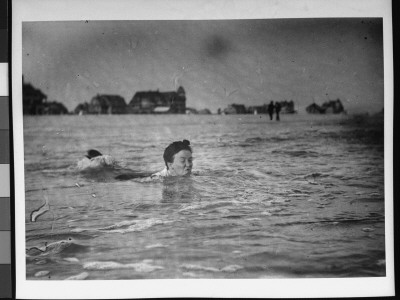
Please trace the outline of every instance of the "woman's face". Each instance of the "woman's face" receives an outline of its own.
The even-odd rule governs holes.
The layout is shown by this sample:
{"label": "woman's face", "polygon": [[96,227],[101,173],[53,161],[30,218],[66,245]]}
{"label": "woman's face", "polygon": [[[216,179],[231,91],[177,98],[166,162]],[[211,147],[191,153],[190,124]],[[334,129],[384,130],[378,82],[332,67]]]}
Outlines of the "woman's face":
{"label": "woman's face", "polygon": [[168,168],[172,176],[179,176],[190,175],[192,168],[193,164],[192,162],[193,158],[192,157],[192,153],[188,150],[182,150],[176,154],[175,153],[174,158],[172,163],[168,163]]}

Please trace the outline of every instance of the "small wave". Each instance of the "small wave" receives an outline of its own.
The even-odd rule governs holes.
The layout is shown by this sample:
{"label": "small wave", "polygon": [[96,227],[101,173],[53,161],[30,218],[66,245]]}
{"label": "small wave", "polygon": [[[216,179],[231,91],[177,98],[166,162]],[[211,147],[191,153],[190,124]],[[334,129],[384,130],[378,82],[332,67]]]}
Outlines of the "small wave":
{"label": "small wave", "polygon": [[26,254],[29,256],[41,256],[60,253],[72,245],[72,244],[71,240],[63,240],[48,244],[43,247],[32,247],[26,250]]}
{"label": "small wave", "polygon": [[33,163],[26,163],[25,165],[26,171],[32,171],[36,172],[39,171],[52,172],[63,171],[67,170],[70,166],[69,164],[51,163],[53,162],[45,161],[47,162]]}
{"label": "small wave", "polygon": [[183,212],[190,211],[202,208],[202,206],[197,204],[192,204],[194,205],[188,205],[178,210],[178,212]]}
{"label": "small wave", "polygon": [[92,262],[84,263],[83,268],[89,270],[105,270],[126,269],[133,269],[137,272],[141,272],[146,273],[164,269],[162,266],[150,265],[148,261],[144,261],[140,263],[138,263],[122,264],[117,262],[111,261],[96,261]]}
{"label": "small wave", "polygon": [[72,241],[72,239],[67,239],[69,240],[63,240],[55,242],[49,244],[45,244],[45,246],[39,247],[36,246],[26,249],[26,254],[28,257],[37,256],[46,256],[63,253],[74,253],[83,249],[85,249],[88,247],[81,245],[77,244]]}
{"label": "small wave", "polygon": [[185,264],[180,267],[183,268],[187,270],[206,271],[209,272],[219,272],[221,271],[217,268],[211,267],[207,267],[199,265]]}
{"label": "small wave", "polygon": [[317,178],[321,178],[330,177],[328,176],[330,175],[326,174],[315,172],[316,173],[311,173],[304,176],[305,179],[311,178],[315,179]]}
{"label": "small wave", "polygon": [[275,199],[264,202],[264,205],[271,206],[269,205],[276,204],[282,204],[286,202],[290,202],[291,200],[286,198],[280,197],[276,197]]}
{"label": "small wave", "polygon": [[82,273],[75,275],[69,277],[64,280],[82,280],[86,279],[89,275],[90,274],[86,272],[82,272]]}
{"label": "small wave", "polygon": [[354,183],[350,182],[345,184],[349,187],[361,188],[370,189],[374,189],[378,187],[374,184],[370,184],[366,182],[363,183],[359,182]]}
{"label": "small wave", "polygon": [[319,153],[314,151],[300,150],[292,150],[294,151],[288,150],[273,150],[272,153],[275,154],[286,155],[294,157],[319,157],[320,155]]}
{"label": "small wave", "polygon": [[187,277],[196,277],[196,274],[192,272],[185,272],[181,274],[184,276]]}
{"label": "small wave", "polygon": [[221,216],[222,218],[233,219],[240,219],[244,217],[246,215],[227,215],[225,216]]}
{"label": "small wave", "polygon": [[142,231],[156,225],[160,225],[165,224],[170,222],[163,221],[159,219],[149,219],[147,220],[146,220],[125,221],[105,227],[99,229],[97,230],[102,232],[117,233],[124,233]]}
{"label": "small wave", "polygon": [[229,265],[224,267],[220,270],[223,272],[231,272],[229,273],[235,272],[241,269],[243,269],[243,267],[239,265]]}
{"label": "small wave", "polygon": [[198,204],[192,204],[185,206],[180,209],[179,210],[180,213],[182,213],[195,210],[207,211],[208,210],[215,210],[222,209],[226,207],[231,207],[232,205],[239,204],[232,201],[215,201],[217,202]]}
{"label": "small wave", "polygon": [[294,194],[288,194],[287,197],[306,197],[304,196],[308,197],[309,195],[308,194],[296,193]]}
{"label": "small wave", "polygon": [[350,201],[350,204],[359,203],[372,203],[376,202],[381,203],[379,202],[384,202],[384,198],[383,196],[381,197],[373,197],[369,198],[365,197],[356,199]]}
{"label": "small wave", "polygon": [[262,142],[263,140],[263,139],[259,137],[255,137],[253,138],[247,138],[245,141],[245,143],[255,143]]}
{"label": "small wave", "polygon": [[321,224],[319,225],[328,224],[334,225],[345,224],[357,224],[361,223],[362,224],[366,223],[366,224],[378,222],[384,222],[384,218],[376,217],[374,218],[365,218],[343,219],[327,219],[312,221],[300,221],[281,223],[277,223],[274,225],[279,226],[287,226],[300,225],[317,224],[315,225]]}
{"label": "small wave", "polygon": [[75,257],[66,257],[68,258],[64,258],[64,260],[70,262],[74,263],[77,262],[75,263],[79,262],[79,259]]}
{"label": "small wave", "polygon": [[250,138],[247,138],[245,141],[245,143],[250,143],[255,144],[253,143],[270,142],[277,142],[286,141],[290,138],[278,137],[263,138],[259,137],[254,137]]}
{"label": "small wave", "polygon": [[36,277],[42,277],[46,276],[51,272],[49,271],[45,270],[43,271],[39,271],[33,275]]}
{"label": "small wave", "polygon": [[52,233],[44,234],[32,235],[28,237],[27,237],[26,241],[41,240],[46,239],[47,241],[52,240],[56,241],[59,240],[67,240],[71,238],[71,239],[78,240],[86,240],[91,239],[96,237],[91,235],[86,234],[74,233],[66,232],[68,233]]}
{"label": "small wave", "polygon": [[375,263],[379,266],[385,266],[386,264],[386,263],[385,259],[381,259],[379,260]]}
{"label": "small wave", "polygon": [[179,267],[186,269],[187,270],[197,271],[216,272],[227,272],[232,273],[237,271],[241,269],[243,269],[243,267],[238,265],[229,265],[219,269],[219,268],[203,266],[199,265],[188,264],[184,264]]}
{"label": "small wave", "polygon": [[166,246],[160,243],[156,243],[158,244],[154,244],[145,246],[146,249],[163,248],[166,247]]}
{"label": "small wave", "polygon": [[35,259],[35,265],[42,265],[47,263],[47,260],[45,259]]}

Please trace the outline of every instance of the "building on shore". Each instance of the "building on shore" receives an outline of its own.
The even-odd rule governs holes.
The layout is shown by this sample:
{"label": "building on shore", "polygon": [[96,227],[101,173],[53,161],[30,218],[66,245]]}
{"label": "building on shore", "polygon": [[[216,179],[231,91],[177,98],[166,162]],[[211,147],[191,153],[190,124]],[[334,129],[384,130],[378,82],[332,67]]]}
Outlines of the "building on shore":
{"label": "building on shore", "polygon": [[[88,114],[125,114],[127,111],[127,106],[125,100],[121,96],[115,95],[99,94],[92,98],[88,106]],[[84,108],[84,103],[83,105],[79,108]]]}
{"label": "building on shore", "polygon": [[59,115],[68,114],[68,110],[62,103],[55,101],[48,101],[47,95],[43,93],[40,89],[36,88],[30,83],[25,83],[23,77],[23,115]]}
{"label": "building on shore", "polygon": [[185,91],[183,87],[179,87],[176,91],[167,92],[151,91],[143,91],[135,93],[127,108],[128,113],[145,114],[161,113],[186,114],[186,96]]}
{"label": "building on shore", "polygon": [[212,114],[210,110],[206,108],[198,110],[194,109],[195,108],[186,107],[186,114],[196,114],[205,115]]}
{"label": "building on shore", "polygon": [[330,113],[337,114],[342,113],[346,113],[343,106],[342,101],[341,103],[340,99],[335,99],[337,100],[330,100],[327,102],[323,103],[322,107],[325,111],[325,113],[330,114]]}
{"label": "building on shore", "polygon": [[74,112],[74,114],[82,115],[84,114],[88,114],[89,112],[89,103],[85,102],[83,103],[81,103],[77,105],[73,112]]}
{"label": "building on shore", "polygon": [[[218,114],[267,114],[268,112],[268,104],[265,104],[256,106],[252,106],[246,107],[245,105],[241,104],[232,104],[222,110],[218,108]],[[294,104],[293,99],[289,101],[285,100],[283,101],[275,101],[275,103],[279,103],[281,107],[281,113],[286,114],[292,114],[297,112],[294,108]]]}
{"label": "building on shore", "polygon": [[306,112],[312,114],[316,114],[320,113],[320,114],[324,113],[324,111],[318,104],[314,103],[306,107]]}
{"label": "building on shore", "polygon": [[185,113],[188,114],[198,114],[198,111],[195,109],[190,107],[186,107],[186,109]]}
{"label": "building on shore", "polygon": [[207,115],[212,114],[210,110],[207,108],[202,109],[198,110],[198,114],[205,115]]}
{"label": "building on shore", "polygon": [[67,108],[61,103],[54,101],[51,102],[47,101],[44,106],[43,114],[46,115],[62,115],[67,114],[69,113]]}
{"label": "building on shore", "polygon": [[232,104],[230,105],[221,112],[224,114],[245,114],[247,113],[247,109],[246,109],[245,105],[241,104]]}
{"label": "building on shore", "polygon": [[339,98],[336,100],[330,100],[326,102],[324,102],[321,107],[318,104],[314,103],[306,107],[306,109],[307,113],[314,114],[337,114],[342,113],[346,114],[346,112],[342,103]]}
{"label": "building on shore", "polygon": [[266,114],[268,111],[268,106],[269,105],[265,104],[261,106],[252,106],[248,107],[247,112],[247,113],[252,114]]}
{"label": "building on shore", "polygon": [[281,114],[292,114],[297,113],[294,106],[294,101],[292,100],[289,101],[285,100],[279,102],[281,106]]}

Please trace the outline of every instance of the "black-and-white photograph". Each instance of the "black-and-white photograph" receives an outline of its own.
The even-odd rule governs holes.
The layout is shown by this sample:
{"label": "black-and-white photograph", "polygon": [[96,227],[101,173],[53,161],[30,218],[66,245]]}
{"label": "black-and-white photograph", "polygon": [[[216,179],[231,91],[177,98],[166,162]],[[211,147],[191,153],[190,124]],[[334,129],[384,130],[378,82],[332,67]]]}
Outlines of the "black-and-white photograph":
{"label": "black-and-white photograph", "polygon": [[383,21],[381,17],[269,18],[163,20],[159,19],[127,20],[87,20],[22,21],[22,60],[23,167],[25,218],[25,277],[27,281],[173,279],[288,279],[385,277],[387,273],[385,242],[385,102]]}

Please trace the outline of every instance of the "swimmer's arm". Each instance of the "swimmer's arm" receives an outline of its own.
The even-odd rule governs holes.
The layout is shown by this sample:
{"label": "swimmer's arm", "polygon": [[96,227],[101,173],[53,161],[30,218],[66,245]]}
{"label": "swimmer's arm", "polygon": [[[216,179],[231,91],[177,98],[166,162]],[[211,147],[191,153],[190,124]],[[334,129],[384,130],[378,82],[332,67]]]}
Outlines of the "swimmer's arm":
{"label": "swimmer's arm", "polygon": [[135,179],[139,179],[143,178],[150,177],[152,173],[136,172],[131,172],[129,173],[121,174],[115,177],[115,179],[123,181],[126,180]]}

